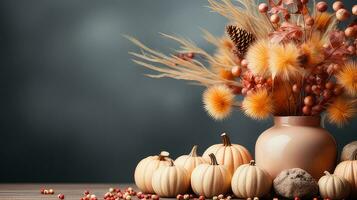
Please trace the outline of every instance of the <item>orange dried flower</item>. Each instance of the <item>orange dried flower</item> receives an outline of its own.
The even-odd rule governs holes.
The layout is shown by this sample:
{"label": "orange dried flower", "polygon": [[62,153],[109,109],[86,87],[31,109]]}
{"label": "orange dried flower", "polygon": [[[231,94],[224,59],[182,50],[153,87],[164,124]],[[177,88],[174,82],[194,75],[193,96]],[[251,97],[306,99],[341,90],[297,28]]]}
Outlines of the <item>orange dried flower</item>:
{"label": "orange dried flower", "polygon": [[327,109],[327,116],[330,123],[335,124],[341,127],[342,126],[344,125],[357,113],[356,100],[346,99],[348,98],[342,97],[338,97],[338,98],[334,100],[334,102],[329,105]]}
{"label": "orange dried flower", "polygon": [[231,70],[221,69],[219,71],[219,76],[224,79],[227,80],[233,80],[234,78],[233,74],[232,74]]}
{"label": "orange dried flower", "polygon": [[300,55],[300,51],[294,44],[290,43],[285,45],[279,44],[275,44],[270,48],[269,59],[269,68],[271,72],[273,78],[277,76],[283,80],[290,80],[291,78],[295,78],[302,74],[304,69],[300,67],[299,57]]}
{"label": "orange dried flower", "polygon": [[255,75],[264,76],[269,74],[269,61],[268,63],[269,57],[269,41],[267,40],[260,40],[256,42],[250,47],[249,48],[246,57],[246,59],[248,63],[248,67],[253,74]]}
{"label": "orange dried flower", "polygon": [[234,97],[235,97],[231,90],[231,89],[224,85],[217,85],[209,88],[204,92],[203,97],[203,101],[205,110],[207,111],[209,115],[213,117],[214,119],[221,120],[225,118],[230,115],[234,101]]}
{"label": "orange dried flower", "polygon": [[317,34],[314,34],[310,39],[310,40],[302,44],[300,47],[302,55],[305,57],[304,66],[302,67],[313,67],[318,64],[322,62],[324,58],[323,53],[323,43],[321,39]]}
{"label": "orange dried flower", "polygon": [[273,101],[271,96],[266,89],[259,89],[250,94],[245,97],[242,103],[242,108],[245,114],[251,118],[260,120],[268,118],[272,113],[273,115]]}
{"label": "orange dried flower", "polygon": [[321,31],[325,31],[329,25],[331,20],[331,14],[326,12],[319,12],[316,16],[314,20],[315,22],[314,24],[316,28],[317,29]]}
{"label": "orange dried flower", "polygon": [[342,85],[344,88],[345,92],[349,95],[353,97],[357,96],[357,63],[355,62],[349,62],[344,65],[343,65],[341,69],[336,76],[338,83]]}

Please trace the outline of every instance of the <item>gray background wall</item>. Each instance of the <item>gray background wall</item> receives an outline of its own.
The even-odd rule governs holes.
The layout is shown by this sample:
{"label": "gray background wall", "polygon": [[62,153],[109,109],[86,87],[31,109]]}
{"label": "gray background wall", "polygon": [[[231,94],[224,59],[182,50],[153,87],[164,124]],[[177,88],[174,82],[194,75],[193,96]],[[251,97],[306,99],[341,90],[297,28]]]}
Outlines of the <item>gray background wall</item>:
{"label": "gray background wall", "polygon": [[[201,96],[203,88],[188,85],[182,82],[167,79],[155,80],[142,76],[147,71],[131,62],[128,51],[138,51],[136,47],[121,36],[125,34],[133,35],[152,47],[167,52],[176,47],[174,43],[161,39],[157,32],[175,33],[191,39],[212,52],[212,47],[207,45],[200,35],[200,26],[220,36],[227,20],[206,8],[208,4],[205,0],[154,0],[150,1],[138,0],[105,0],[97,1],[63,0],[59,1],[39,0],[9,0],[0,2],[0,71],[1,90],[0,104],[0,182],[85,182],[131,182],[134,168],[139,160],[162,150],[168,150],[173,157],[188,152],[193,144],[200,144],[200,153],[211,144],[219,142],[219,134],[224,131],[230,134],[233,141],[245,145],[252,153],[255,141],[260,133],[271,125],[271,121],[259,122],[248,119],[239,112],[235,112],[231,118],[222,122],[213,121],[202,109]],[[348,142],[356,139],[357,121],[355,120],[343,129],[327,126],[334,135],[340,147]]]}

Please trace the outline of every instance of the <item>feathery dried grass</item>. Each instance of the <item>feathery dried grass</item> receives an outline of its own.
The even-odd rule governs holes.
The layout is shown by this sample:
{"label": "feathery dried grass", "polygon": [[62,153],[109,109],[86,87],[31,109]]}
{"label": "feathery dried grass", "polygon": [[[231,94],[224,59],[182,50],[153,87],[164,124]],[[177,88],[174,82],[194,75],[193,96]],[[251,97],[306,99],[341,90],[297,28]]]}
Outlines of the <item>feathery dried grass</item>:
{"label": "feathery dried grass", "polygon": [[[214,73],[210,70],[200,61],[196,59],[188,60],[183,59],[175,55],[168,56],[164,54],[154,50],[146,46],[138,40],[130,36],[126,36],[127,40],[128,39],[142,49],[141,53],[130,52],[130,54],[136,57],[138,59],[133,59],[134,62],[145,67],[154,71],[158,72],[160,73],[155,75],[151,74],[146,75],[153,78],[161,78],[165,77],[174,78],[174,79],[191,81],[195,83],[200,85],[207,86],[219,84],[227,84],[239,86],[239,83],[233,81],[229,81],[222,78],[218,75]],[[165,34],[162,34],[162,36],[168,38],[177,42],[181,45],[180,53],[193,53],[201,56],[205,58],[208,62],[213,63],[218,63],[215,58],[199,47],[191,41],[181,38]]]}
{"label": "feathery dried grass", "polygon": [[250,32],[255,35],[257,39],[266,38],[272,30],[269,20],[263,15],[259,12],[257,8],[258,6],[254,0],[235,0],[241,7],[237,5],[233,4],[232,0],[208,0],[210,4],[210,8],[214,11],[229,19],[234,24]]}

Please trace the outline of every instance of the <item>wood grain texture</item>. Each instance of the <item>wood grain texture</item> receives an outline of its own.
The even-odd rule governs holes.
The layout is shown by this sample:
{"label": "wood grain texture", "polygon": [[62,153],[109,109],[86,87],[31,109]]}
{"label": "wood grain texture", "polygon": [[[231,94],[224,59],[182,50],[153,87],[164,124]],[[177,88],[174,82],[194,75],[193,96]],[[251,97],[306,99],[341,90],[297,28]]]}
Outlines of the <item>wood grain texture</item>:
{"label": "wood grain texture", "polygon": [[[104,195],[110,187],[121,188],[119,189],[124,189],[128,187],[133,187],[135,191],[137,189],[134,184],[0,184],[0,200],[58,200],[57,195],[60,193],[65,195],[65,200],[78,200],[82,197],[85,190],[89,190],[91,194],[95,194],[98,198],[98,200],[102,200]],[[52,188],[56,194],[53,195],[44,195],[40,193],[40,188],[44,188],[48,189]]]}

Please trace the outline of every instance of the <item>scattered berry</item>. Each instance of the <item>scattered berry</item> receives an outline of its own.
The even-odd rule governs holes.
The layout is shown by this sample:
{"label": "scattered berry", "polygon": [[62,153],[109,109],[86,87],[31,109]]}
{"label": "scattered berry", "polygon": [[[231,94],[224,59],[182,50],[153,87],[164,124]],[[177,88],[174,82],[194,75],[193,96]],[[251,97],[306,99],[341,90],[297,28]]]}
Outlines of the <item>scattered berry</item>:
{"label": "scattered berry", "polygon": [[49,189],[48,192],[48,194],[54,194],[54,190],[53,189]]}
{"label": "scattered berry", "polygon": [[62,194],[58,194],[58,198],[62,200],[64,199],[64,195]]}

